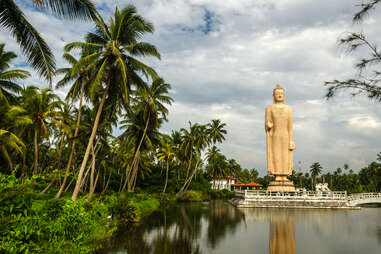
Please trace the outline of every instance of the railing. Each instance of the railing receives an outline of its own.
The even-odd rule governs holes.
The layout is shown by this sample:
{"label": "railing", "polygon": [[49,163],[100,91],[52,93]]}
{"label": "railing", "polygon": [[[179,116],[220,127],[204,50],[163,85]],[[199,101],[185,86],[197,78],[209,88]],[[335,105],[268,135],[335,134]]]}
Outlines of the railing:
{"label": "railing", "polygon": [[381,201],[381,193],[356,193],[358,194],[353,194],[348,196],[349,201],[353,201],[367,199],[380,199]]}
{"label": "railing", "polygon": [[270,191],[248,190],[236,190],[235,193],[237,197],[253,199],[259,198],[278,199],[299,199],[303,198],[308,199],[336,199],[334,200],[340,199],[344,200],[348,199],[347,191],[335,192],[324,192],[316,191],[294,192],[278,192]]}

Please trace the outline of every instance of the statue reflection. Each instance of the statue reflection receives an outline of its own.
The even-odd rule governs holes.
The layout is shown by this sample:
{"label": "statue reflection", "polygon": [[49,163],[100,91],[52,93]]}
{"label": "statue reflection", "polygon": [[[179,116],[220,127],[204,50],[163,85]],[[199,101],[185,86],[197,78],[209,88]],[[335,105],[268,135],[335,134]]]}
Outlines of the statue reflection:
{"label": "statue reflection", "polygon": [[295,223],[292,217],[285,215],[276,216],[275,217],[273,213],[269,220],[270,224],[269,243],[270,254],[296,254],[295,235]]}

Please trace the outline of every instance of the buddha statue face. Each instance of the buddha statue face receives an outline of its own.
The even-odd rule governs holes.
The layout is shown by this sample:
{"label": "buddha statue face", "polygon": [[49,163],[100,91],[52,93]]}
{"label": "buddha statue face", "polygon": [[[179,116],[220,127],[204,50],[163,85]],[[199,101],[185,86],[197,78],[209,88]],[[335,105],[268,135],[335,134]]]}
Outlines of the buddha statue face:
{"label": "buddha statue face", "polygon": [[284,101],[284,89],[280,87],[276,87],[273,92],[273,99],[275,103],[283,103]]}

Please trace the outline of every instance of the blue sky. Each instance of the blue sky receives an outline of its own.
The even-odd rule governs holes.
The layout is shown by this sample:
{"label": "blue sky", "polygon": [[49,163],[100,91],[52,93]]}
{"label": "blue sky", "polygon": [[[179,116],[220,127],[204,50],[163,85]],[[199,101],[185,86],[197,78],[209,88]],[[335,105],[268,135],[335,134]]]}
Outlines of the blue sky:
{"label": "blue sky", "polygon": [[[280,1],[270,0],[139,0],[134,1],[94,0],[104,17],[111,16],[116,5],[120,8],[128,4],[134,4],[140,14],[155,25],[155,33],[143,39],[157,46],[162,56],[162,60],[146,59],[173,88],[171,94],[176,102],[170,107],[169,122],[162,127],[164,132],[188,126],[188,121],[203,123],[218,118],[227,123],[228,137],[219,149],[229,158],[234,158],[244,167],[258,169],[263,176],[266,167],[264,120],[264,108],[272,103],[271,95],[273,87],[279,83],[286,88],[286,103],[294,108],[294,132],[296,147],[294,154],[294,164],[301,160],[304,173],[313,162],[318,161],[323,165],[325,171],[333,170],[347,163],[356,171],[375,159],[377,153],[381,151],[381,126],[380,105],[363,97],[351,98],[348,93],[341,93],[334,100],[327,102],[323,98],[325,92],[324,81],[353,77],[356,73],[353,67],[357,56],[347,54],[337,46],[337,39],[346,31],[364,31],[371,40],[381,45],[380,20],[381,8],[375,10],[363,24],[353,24],[351,19],[361,1],[353,0],[284,0]],[[33,8],[29,1],[17,0],[30,21],[41,33],[55,53],[58,68],[66,65],[62,58],[63,46],[68,43],[82,40],[85,34],[94,27],[91,23],[64,20]],[[7,31],[0,30],[0,42],[6,42],[6,49],[20,53],[19,47]],[[34,74],[26,83],[42,87],[47,85]],[[13,64],[29,69],[25,64],[25,58],[21,57]],[[56,90],[63,97],[67,90]]]}

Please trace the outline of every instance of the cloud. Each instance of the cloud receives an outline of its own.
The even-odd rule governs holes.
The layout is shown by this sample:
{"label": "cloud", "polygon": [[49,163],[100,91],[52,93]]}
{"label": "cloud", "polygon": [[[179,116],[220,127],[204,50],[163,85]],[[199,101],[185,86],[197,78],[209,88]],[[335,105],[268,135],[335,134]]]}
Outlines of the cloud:
{"label": "cloud", "polygon": [[[297,148],[294,155],[294,164],[301,160],[304,172],[315,161],[320,161],[327,171],[349,163],[355,171],[375,159],[380,149],[381,138],[379,134],[381,129],[380,105],[361,97],[353,99],[345,93],[341,93],[331,101],[322,100],[325,93],[324,81],[353,77],[356,73],[353,68],[356,55],[347,55],[337,46],[337,39],[346,31],[365,31],[374,42],[381,43],[379,25],[381,20],[380,9],[376,9],[363,25],[352,24],[351,18],[357,9],[357,0],[348,1],[312,0],[253,1],[249,0],[142,0],[136,1],[96,0],[95,3],[107,21],[117,5],[120,9],[130,3],[136,5],[139,14],[154,23],[155,33],[142,38],[157,46],[162,56],[162,60],[146,59],[173,88],[171,94],[176,102],[170,107],[169,122],[163,126],[163,131],[167,132],[187,126],[188,121],[205,123],[217,117],[227,124],[228,133],[226,141],[220,147],[228,158],[234,158],[245,167],[259,169],[261,174],[266,174],[265,135],[263,124],[265,107],[272,103],[271,95],[273,87],[279,83],[286,88],[286,103],[294,108],[294,135]],[[61,57],[64,45],[70,42],[82,40],[85,34],[94,27],[91,23],[63,20],[44,12],[37,11],[26,1],[19,1],[31,23],[40,31],[55,53],[58,68],[67,65]],[[6,43],[7,50],[19,52],[18,46],[5,30],[0,32],[0,40]],[[35,73],[28,82],[46,86]],[[25,66],[25,58],[21,57],[13,64]],[[60,94],[64,95],[66,90],[60,90]]]}

